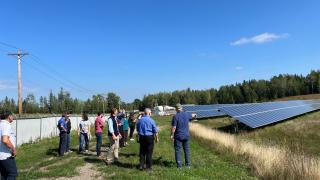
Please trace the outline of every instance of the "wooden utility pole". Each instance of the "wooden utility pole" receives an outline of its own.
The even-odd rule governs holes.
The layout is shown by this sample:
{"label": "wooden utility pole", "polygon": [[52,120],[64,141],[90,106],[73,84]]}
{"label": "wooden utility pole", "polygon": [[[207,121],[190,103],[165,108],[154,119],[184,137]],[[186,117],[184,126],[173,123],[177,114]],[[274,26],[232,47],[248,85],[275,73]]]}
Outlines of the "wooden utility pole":
{"label": "wooden utility pole", "polygon": [[13,56],[17,56],[18,64],[17,62],[18,68],[18,100],[19,116],[23,115],[22,114],[22,90],[21,73],[21,58],[26,55],[30,55],[27,53],[21,53],[20,50],[19,48],[17,53],[11,53],[7,55]]}

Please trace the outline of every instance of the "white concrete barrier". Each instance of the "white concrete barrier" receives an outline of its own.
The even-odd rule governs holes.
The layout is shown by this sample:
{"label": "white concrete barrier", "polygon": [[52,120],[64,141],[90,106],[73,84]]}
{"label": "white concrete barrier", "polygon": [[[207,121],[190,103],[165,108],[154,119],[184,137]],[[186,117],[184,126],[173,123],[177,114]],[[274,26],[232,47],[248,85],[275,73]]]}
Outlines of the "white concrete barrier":
{"label": "white concrete barrier", "polygon": [[[40,118],[24,119],[15,119],[12,124],[17,140],[16,145],[19,146],[25,143],[29,143],[38,141],[44,138],[48,138],[57,136],[59,135],[59,131],[57,128],[57,124],[59,120],[62,117],[46,117],[42,118],[38,117]],[[77,130],[79,123],[82,119],[81,116],[70,116],[72,130]],[[89,120],[93,126],[96,117],[90,115]]]}

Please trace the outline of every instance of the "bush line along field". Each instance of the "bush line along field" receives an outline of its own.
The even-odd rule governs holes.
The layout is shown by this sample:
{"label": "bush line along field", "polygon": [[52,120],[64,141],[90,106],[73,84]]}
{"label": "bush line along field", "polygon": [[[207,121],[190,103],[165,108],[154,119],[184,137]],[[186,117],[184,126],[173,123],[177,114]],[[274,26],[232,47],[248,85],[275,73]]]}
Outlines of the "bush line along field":
{"label": "bush line along field", "polygon": [[[160,142],[155,145],[153,158],[154,162],[153,171],[149,173],[147,172],[142,172],[137,169],[138,161],[139,145],[135,142],[130,142],[129,146],[120,150],[120,163],[116,165],[108,166],[102,161],[96,158],[94,153],[86,155],[79,155],[74,152],[63,157],[58,157],[56,152],[58,144],[58,138],[47,139],[35,144],[27,144],[22,146],[18,149],[17,164],[20,174],[19,179],[57,178],[62,177],[71,177],[75,176],[84,178],[88,170],[97,171],[90,177],[86,179],[126,179],[130,178],[139,179],[255,179],[250,173],[248,166],[235,163],[230,160],[219,156],[218,152],[208,146],[206,142],[191,139],[191,148],[192,168],[188,169],[184,168],[180,170],[176,168],[174,157],[173,143],[170,139],[170,123],[171,117],[154,117],[160,129]],[[77,136],[74,132],[72,139],[74,151],[78,146],[78,141]],[[94,151],[95,139],[92,139],[89,150]],[[104,136],[104,145],[101,149],[105,150],[106,146],[106,133]],[[86,169],[78,170],[82,167],[90,167]]]}

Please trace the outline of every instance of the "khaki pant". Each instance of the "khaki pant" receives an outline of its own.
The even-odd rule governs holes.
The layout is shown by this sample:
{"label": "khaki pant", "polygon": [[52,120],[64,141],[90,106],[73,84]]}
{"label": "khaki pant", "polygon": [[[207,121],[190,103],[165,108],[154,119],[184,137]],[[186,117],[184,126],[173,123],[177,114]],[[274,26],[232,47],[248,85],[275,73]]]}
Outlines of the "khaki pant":
{"label": "khaki pant", "polygon": [[119,135],[116,140],[113,140],[112,136],[108,136],[109,138],[110,146],[107,156],[107,161],[109,162],[113,162],[115,159],[118,160],[119,144]]}

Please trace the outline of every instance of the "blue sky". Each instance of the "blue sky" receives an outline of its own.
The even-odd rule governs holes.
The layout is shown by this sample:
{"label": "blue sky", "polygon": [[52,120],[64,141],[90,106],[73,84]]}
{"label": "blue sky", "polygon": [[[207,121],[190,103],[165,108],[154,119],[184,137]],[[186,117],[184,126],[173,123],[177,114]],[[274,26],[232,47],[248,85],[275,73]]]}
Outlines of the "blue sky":
{"label": "blue sky", "polygon": [[[320,55],[319,37],[320,27],[320,1],[315,0],[303,1],[286,0],[281,1],[271,0],[266,1],[246,0],[200,0],[137,0],[91,1],[37,0],[22,1],[8,0],[0,2],[0,42],[11,44],[25,50],[34,55],[23,57],[22,69],[24,96],[31,92],[37,96],[49,94],[50,89],[56,92],[62,86],[76,97],[84,99],[95,93],[115,92],[121,96],[123,101],[131,101],[135,98],[142,98],[144,94],[188,88],[197,89],[217,88],[224,85],[251,79],[268,79],[281,73],[294,73],[306,75],[311,69],[319,69]],[[6,55],[7,51],[14,52],[16,49],[0,44],[0,98],[7,96],[16,98],[17,94],[16,81],[16,60]]]}

